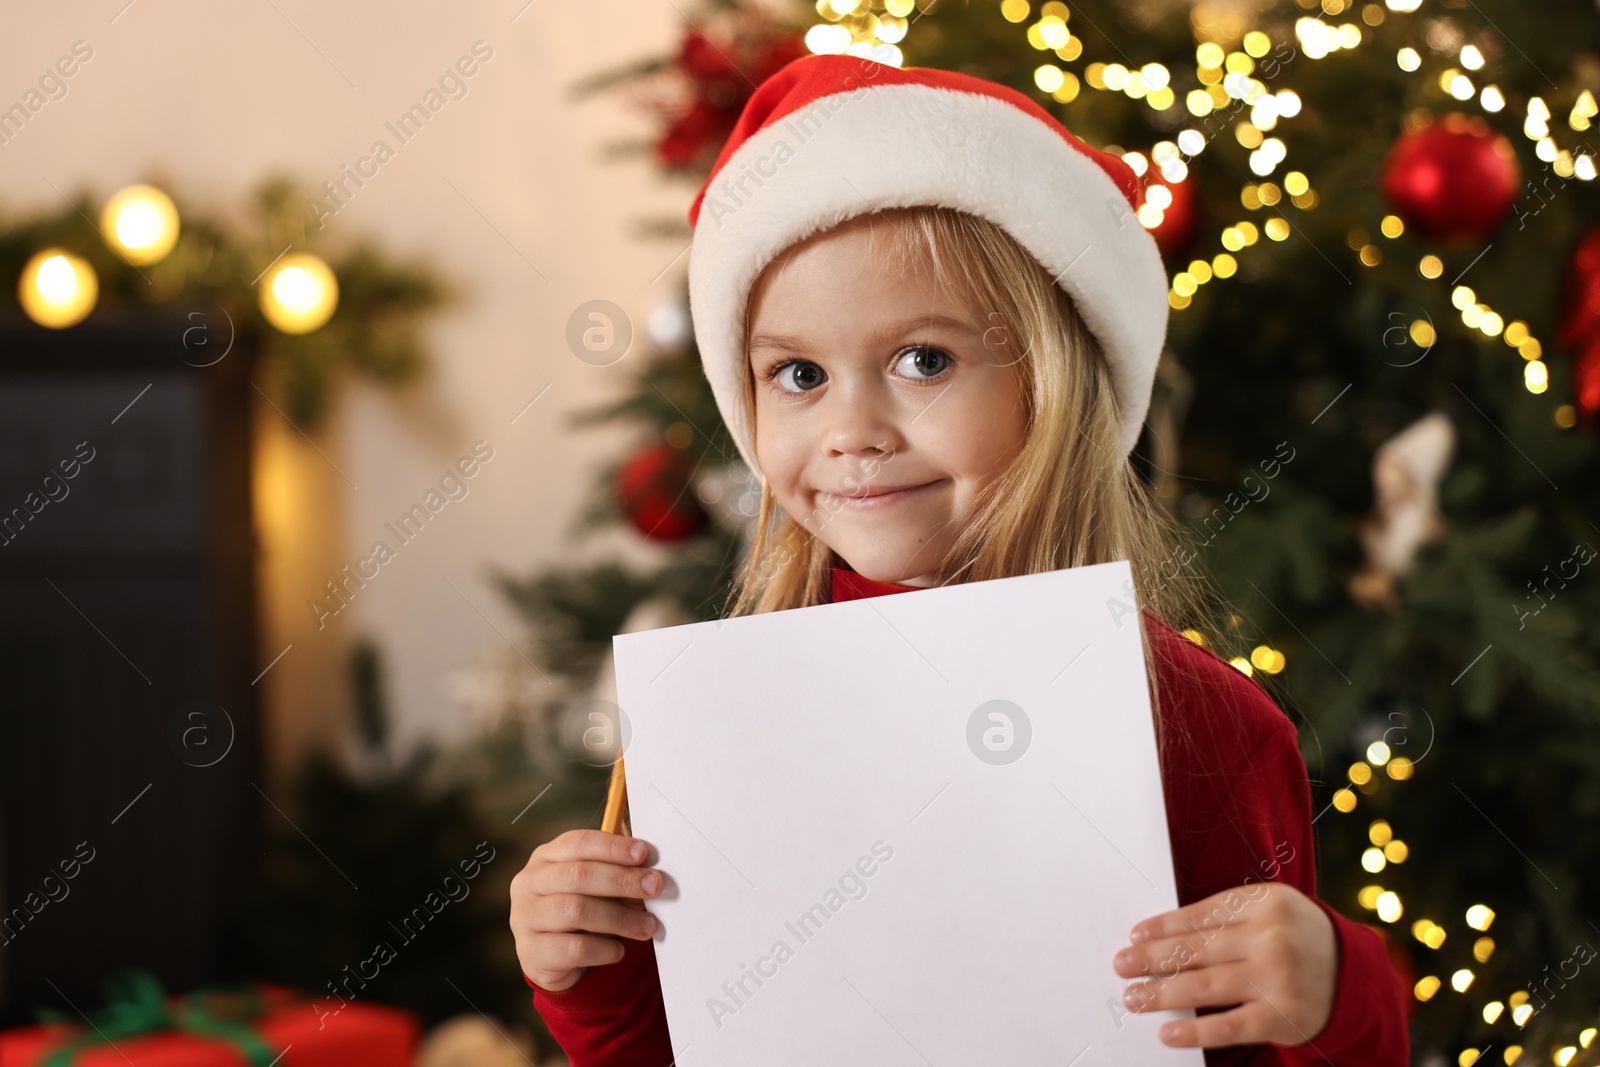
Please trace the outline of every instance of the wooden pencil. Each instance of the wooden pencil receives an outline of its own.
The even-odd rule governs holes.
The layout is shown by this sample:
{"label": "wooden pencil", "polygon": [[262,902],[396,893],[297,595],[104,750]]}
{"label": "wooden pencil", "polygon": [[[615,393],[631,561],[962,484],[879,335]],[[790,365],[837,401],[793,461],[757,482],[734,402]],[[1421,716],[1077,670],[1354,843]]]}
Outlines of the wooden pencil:
{"label": "wooden pencil", "polygon": [[620,754],[612,768],[606,804],[601,825],[601,831],[616,834],[627,834],[623,821],[627,799],[623,760]]}

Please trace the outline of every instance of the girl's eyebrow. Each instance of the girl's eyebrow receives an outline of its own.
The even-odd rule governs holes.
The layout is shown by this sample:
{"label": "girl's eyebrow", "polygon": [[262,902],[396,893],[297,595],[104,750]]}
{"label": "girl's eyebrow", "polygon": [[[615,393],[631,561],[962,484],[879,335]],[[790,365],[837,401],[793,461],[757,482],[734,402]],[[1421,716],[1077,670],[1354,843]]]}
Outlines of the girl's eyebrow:
{"label": "girl's eyebrow", "polygon": [[[881,342],[890,341],[920,329],[934,328],[961,331],[972,329],[972,323],[966,320],[942,314],[932,313],[913,316],[875,329],[868,336],[870,340]],[[768,348],[791,353],[802,353],[810,351],[812,347],[804,338],[781,334],[759,333],[753,336],[749,345],[749,350]]]}

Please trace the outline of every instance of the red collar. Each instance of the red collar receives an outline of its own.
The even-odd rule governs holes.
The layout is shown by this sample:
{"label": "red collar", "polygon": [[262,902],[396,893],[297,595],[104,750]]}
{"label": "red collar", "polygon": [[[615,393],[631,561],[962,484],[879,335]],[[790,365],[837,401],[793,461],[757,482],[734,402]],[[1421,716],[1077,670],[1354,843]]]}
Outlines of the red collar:
{"label": "red collar", "polygon": [[832,601],[837,602],[860,599],[884,595],[914,591],[925,587],[906,585],[869,579],[851,570],[835,565],[832,569],[831,589]]}

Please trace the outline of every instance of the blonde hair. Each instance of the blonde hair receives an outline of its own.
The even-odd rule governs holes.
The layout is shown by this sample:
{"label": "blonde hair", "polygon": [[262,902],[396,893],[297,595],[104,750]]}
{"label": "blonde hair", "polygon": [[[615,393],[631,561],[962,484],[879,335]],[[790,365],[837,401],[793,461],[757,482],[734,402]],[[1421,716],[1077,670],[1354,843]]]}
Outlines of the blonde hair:
{"label": "blonde hair", "polygon": [[[937,284],[1005,331],[1007,350],[1021,352],[1015,363],[1025,404],[1027,433],[1016,459],[975,498],[946,556],[932,572],[936,584],[985,580],[1129,559],[1139,603],[1173,626],[1192,625],[1207,617],[1217,596],[1200,572],[1175,564],[1189,543],[1188,534],[1166,514],[1121,449],[1122,417],[1104,353],[1081,319],[1069,295],[1054,283],[1047,270],[1000,226],[980,217],[941,206],[884,209],[849,221],[870,225],[872,239],[884,234],[897,261],[915,271],[931,265]],[[777,506],[765,477],[761,476],[762,498],[753,541],[736,581],[729,617],[828,603],[835,555],[828,546]],[[747,358],[744,382],[746,409],[755,418],[754,380]]]}

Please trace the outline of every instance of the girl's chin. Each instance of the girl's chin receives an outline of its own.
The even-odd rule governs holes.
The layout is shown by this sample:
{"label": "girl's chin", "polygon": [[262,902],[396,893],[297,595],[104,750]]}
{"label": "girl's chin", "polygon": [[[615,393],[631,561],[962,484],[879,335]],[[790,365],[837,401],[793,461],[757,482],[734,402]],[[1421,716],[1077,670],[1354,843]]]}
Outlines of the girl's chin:
{"label": "girl's chin", "polygon": [[885,545],[878,539],[870,544],[847,544],[842,548],[836,544],[830,545],[836,556],[852,570],[870,580],[900,584],[917,584],[933,567],[928,561],[934,557],[927,549],[927,542],[911,540],[902,551],[897,551],[894,545]]}

